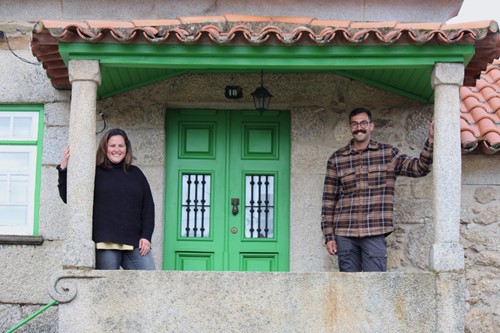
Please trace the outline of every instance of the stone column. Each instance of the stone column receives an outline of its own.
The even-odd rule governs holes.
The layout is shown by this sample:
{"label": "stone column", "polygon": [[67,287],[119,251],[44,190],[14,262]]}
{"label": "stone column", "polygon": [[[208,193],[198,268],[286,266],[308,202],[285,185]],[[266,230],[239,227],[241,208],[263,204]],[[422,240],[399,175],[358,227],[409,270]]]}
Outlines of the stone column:
{"label": "stone column", "polygon": [[69,219],[67,226],[67,236],[63,249],[63,269],[93,269],[95,265],[95,246],[92,240],[92,222],[94,187],[96,139],[96,106],[97,88],[101,81],[99,62],[94,60],[70,60],[69,65],[69,79],[72,85],[72,89],[69,131],[70,157],[68,164],[68,176],[67,199],[69,214]]}
{"label": "stone column", "polygon": [[460,121],[460,104],[459,89],[463,82],[464,74],[464,67],[462,63],[437,63],[434,68],[431,80],[435,92],[434,121],[435,135],[434,133],[433,174],[435,233],[435,238],[430,253],[430,269],[436,271],[458,271],[464,269],[464,252],[463,247],[459,242],[460,228],[461,172]]}

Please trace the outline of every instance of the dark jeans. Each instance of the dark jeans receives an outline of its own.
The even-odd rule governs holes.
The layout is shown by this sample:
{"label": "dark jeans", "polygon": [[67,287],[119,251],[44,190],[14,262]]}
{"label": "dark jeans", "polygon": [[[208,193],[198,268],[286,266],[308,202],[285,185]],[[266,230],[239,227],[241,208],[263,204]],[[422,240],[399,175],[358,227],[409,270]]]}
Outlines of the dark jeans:
{"label": "dark jeans", "polygon": [[96,269],[107,270],[117,270],[121,267],[126,270],[155,270],[155,266],[151,250],[146,256],[141,256],[139,252],[139,248],[135,248],[134,250],[96,250]]}
{"label": "dark jeans", "polygon": [[336,236],[337,250],[339,269],[342,272],[385,272],[387,264],[387,255],[386,244],[384,235],[367,237],[360,238]]}

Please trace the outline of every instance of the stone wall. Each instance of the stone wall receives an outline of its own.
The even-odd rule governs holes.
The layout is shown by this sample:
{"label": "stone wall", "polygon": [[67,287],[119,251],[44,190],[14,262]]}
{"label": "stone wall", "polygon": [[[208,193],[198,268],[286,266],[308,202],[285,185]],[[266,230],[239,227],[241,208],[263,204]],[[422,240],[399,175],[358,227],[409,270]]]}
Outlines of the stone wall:
{"label": "stone wall", "polygon": [[175,0],[149,0],[137,1],[125,0],[117,2],[109,2],[102,6],[102,2],[98,0],[77,1],[73,0],[52,0],[26,1],[4,0],[0,4],[0,19],[21,20],[32,19],[35,15],[37,19],[62,20],[69,20],[80,19],[84,14],[84,19],[97,20],[167,19],[185,16],[212,16],[230,14],[313,17],[324,19],[363,21],[391,21],[398,16],[398,21],[415,22],[443,22],[457,15],[461,5],[462,0],[422,0],[418,2],[402,2],[393,0],[336,1],[334,10],[331,10],[331,3],[327,0],[311,0],[306,3],[296,0],[273,2],[262,0],[255,0],[251,2],[235,0],[188,0],[180,2]]}
{"label": "stone wall", "polygon": [[465,250],[465,271],[467,296],[466,333],[479,332],[500,332],[500,326],[500,227],[500,175],[499,168],[500,156],[487,156],[480,154],[471,154],[463,157],[463,169],[461,223],[461,237],[460,241]]}
{"label": "stone wall", "polygon": [[[205,332],[247,332],[265,333],[284,332],[323,333],[346,332],[429,333],[440,332],[460,332],[463,323],[459,317],[461,310],[451,305],[462,307],[463,299],[457,291],[463,288],[463,275],[459,273],[448,273],[436,274],[429,272],[397,273],[324,273],[194,272],[101,271],[81,272],[66,271],[59,275],[60,283],[70,286],[70,292],[60,290],[61,294],[55,297],[66,298],[67,294],[77,293],[73,301],[60,305],[60,331],[65,332],[174,332],[178,333]],[[445,320],[439,320],[442,310],[449,311]],[[74,313],[78,313],[78,320],[74,320]]]}
{"label": "stone wall", "polygon": [[[66,212],[57,194],[56,181],[57,174],[53,164],[60,156],[64,138],[67,134],[67,126],[69,119],[69,92],[63,92],[53,89],[42,67],[22,61],[9,51],[5,40],[0,40],[0,78],[0,104],[43,104],[45,108],[45,129],[42,173],[41,180],[40,215],[39,229],[44,242],[40,245],[22,244],[14,245],[0,244],[0,251],[2,270],[0,277],[0,331],[4,332],[51,301],[48,291],[48,281],[53,272],[61,269],[62,245],[65,235]],[[0,21],[0,30],[8,32],[10,45],[16,55],[30,62],[36,62],[29,48],[29,29],[25,23],[21,25]],[[15,332],[57,332],[58,307],[54,306]]]}

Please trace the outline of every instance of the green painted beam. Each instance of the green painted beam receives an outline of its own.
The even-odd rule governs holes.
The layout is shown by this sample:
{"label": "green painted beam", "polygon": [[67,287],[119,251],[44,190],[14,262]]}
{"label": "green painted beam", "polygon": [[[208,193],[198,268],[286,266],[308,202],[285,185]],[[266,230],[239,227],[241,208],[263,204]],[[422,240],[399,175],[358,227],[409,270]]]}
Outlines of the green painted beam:
{"label": "green painted beam", "polygon": [[465,63],[474,53],[473,46],[462,45],[442,46],[437,45],[429,46],[291,46],[213,46],[197,45],[189,46],[183,45],[115,44],[88,44],[80,43],[66,44],[62,43],[59,47],[60,52],[66,64],[70,59],[98,59],[102,64],[127,67],[152,67],[194,69],[238,69],[243,66],[258,69],[294,70],[323,69],[388,68],[400,68],[432,65],[436,62],[460,62]]}

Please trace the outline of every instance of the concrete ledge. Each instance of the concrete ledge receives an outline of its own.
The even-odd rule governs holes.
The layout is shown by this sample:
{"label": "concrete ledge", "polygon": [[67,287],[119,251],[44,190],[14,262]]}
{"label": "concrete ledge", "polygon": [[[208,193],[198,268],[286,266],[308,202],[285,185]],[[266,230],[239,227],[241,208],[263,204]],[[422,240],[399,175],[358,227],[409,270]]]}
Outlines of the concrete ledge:
{"label": "concrete ledge", "polygon": [[[60,271],[52,280],[57,291],[51,294],[67,302],[59,305],[59,331],[64,332],[260,332],[434,332],[441,326],[439,316],[441,304],[448,304],[463,301],[463,291],[456,287],[456,280],[463,280],[463,276],[458,274],[407,273],[277,273],[139,271]],[[446,327],[459,327],[463,320],[463,312],[459,311],[446,318]],[[74,320],[74,313],[78,313],[78,320]],[[463,308],[463,303],[453,308]]]}

